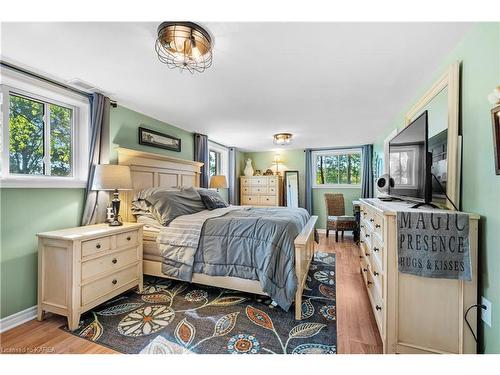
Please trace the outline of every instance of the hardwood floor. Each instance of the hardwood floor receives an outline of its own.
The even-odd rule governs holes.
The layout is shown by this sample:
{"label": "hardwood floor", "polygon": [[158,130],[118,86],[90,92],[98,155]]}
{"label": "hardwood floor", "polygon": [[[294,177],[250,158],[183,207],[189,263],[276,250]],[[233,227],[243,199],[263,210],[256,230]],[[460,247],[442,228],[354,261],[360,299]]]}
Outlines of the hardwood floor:
{"label": "hardwood floor", "polygon": [[[359,262],[355,253],[354,244],[351,237],[346,235],[345,239],[336,243],[334,234],[327,238],[322,233],[317,250],[335,253],[337,262],[336,268],[337,274],[337,330],[338,354],[345,354],[382,353],[382,344],[359,269]],[[0,335],[0,353],[32,353],[74,353],[99,354],[116,352],[108,348],[74,336],[58,328],[67,323],[64,318],[48,314],[47,318],[42,322],[34,320],[21,325]]]}

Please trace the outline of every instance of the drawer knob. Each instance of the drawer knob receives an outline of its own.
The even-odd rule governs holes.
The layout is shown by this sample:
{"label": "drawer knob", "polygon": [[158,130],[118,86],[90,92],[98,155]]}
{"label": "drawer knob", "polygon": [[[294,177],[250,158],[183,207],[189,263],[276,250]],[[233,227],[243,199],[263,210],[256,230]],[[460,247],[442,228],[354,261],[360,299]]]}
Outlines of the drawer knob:
{"label": "drawer knob", "polygon": [[126,241],[130,241],[131,239],[131,237],[129,235],[126,239],[128,240]]}
{"label": "drawer knob", "polygon": [[369,238],[367,237],[371,236],[369,234],[365,234],[365,237]]}
{"label": "drawer knob", "polygon": [[380,311],[382,308],[381,306],[377,305],[376,306],[376,310]]}
{"label": "drawer knob", "polygon": [[381,226],[379,224],[375,224],[375,228],[380,228]]}
{"label": "drawer knob", "polygon": [[364,225],[360,225],[361,228],[364,228]]}
{"label": "drawer knob", "polygon": [[372,218],[371,217],[370,222],[374,222],[374,219]]}
{"label": "drawer knob", "polygon": [[367,284],[368,286],[372,284],[372,282],[371,281],[367,281]]}
{"label": "drawer knob", "polygon": [[96,243],[96,248],[99,249],[101,248],[101,244],[99,242],[97,245]]}
{"label": "drawer knob", "polygon": [[369,253],[365,253],[366,256],[370,256],[370,254]]}
{"label": "drawer knob", "polygon": [[360,255],[359,258],[362,259],[364,257]]}
{"label": "drawer knob", "polygon": [[367,272],[367,269],[365,268],[363,268],[363,272]]}
{"label": "drawer knob", "polygon": [[362,240],[359,241],[362,243],[364,243],[364,241]]}
{"label": "drawer knob", "polygon": [[380,274],[378,272],[374,271],[373,274],[374,276],[378,276]]}
{"label": "drawer knob", "polygon": [[113,285],[116,285],[117,284],[117,280],[115,279],[113,279],[112,282]]}
{"label": "drawer knob", "polygon": [[113,264],[116,264],[117,263],[117,259],[115,258],[113,258],[112,261]]}
{"label": "drawer knob", "polygon": [[362,214],[366,216],[368,214],[366,212],[362,212],[364,213]]}
{"label": "drawer knob", "polygon": [[373,249],[376,253],[377,251],[378,253],[379,249],[378,247],[374,247]]}

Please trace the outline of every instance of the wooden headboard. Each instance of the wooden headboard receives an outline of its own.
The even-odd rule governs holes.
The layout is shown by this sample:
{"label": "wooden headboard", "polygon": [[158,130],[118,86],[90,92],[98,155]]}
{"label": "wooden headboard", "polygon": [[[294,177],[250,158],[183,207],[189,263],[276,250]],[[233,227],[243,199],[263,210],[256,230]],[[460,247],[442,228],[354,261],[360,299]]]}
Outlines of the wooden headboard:
{"label": "wooden headboard", "polygon": [[200,170],[204,163],[180,159],[173,157],[123,148],[117,148],[118,156],[118,164],[123,165],[129,165],[131,172],[133,190],[120,192],[120,197],[122,206],[120,211],[123,220],[129,222],[136,222],[135,216],[131,214],[131,202],[136,191],[149,187],[157,187],[192,186],[199,187],[200,181]]}

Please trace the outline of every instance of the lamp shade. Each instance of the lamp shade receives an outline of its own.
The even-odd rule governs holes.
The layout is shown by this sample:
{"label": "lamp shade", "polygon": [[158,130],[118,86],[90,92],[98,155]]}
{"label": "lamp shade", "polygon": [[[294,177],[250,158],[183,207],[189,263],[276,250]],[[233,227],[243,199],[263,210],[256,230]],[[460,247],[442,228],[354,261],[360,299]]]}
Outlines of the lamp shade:
{"label": "lamp shade", "polygon": [[104,164],[100,164],[95,167],[94,180],[93,178],[92,190],[132,190],[132,183],[130,170],[129,166]]}
{"label": "lamp shade", "polygon": [[211,177],[210,182],[210,188],[227,188],[228,186],[226,176],[222,175],[215,175]]}

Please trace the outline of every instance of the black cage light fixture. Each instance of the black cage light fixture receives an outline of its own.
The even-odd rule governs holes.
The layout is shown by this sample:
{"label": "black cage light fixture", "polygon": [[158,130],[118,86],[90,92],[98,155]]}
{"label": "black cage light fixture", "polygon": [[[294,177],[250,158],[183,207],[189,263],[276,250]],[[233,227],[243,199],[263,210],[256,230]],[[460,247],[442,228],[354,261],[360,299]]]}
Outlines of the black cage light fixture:
{"label": "black cage light fixture", "polygon": [[198,72],[202,72],[211,66],[212,62],[212,54],[213,40],[207,31],[198,24],[191,22],[182,22],[168,21],[160,24],[158,28],[158,36],[156,42],[155,47],[159,60],[170,68],[174,69],[187,70],[191,73]]}

